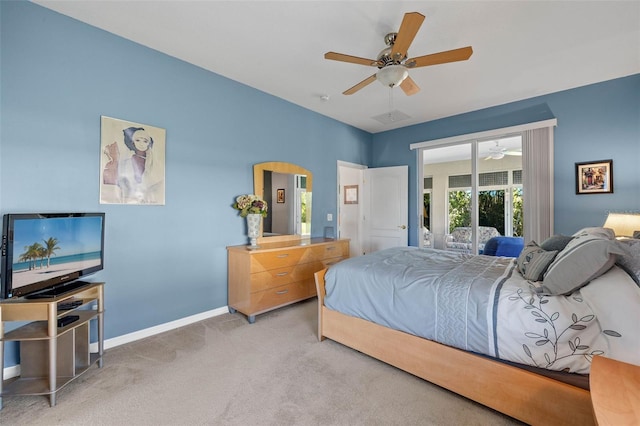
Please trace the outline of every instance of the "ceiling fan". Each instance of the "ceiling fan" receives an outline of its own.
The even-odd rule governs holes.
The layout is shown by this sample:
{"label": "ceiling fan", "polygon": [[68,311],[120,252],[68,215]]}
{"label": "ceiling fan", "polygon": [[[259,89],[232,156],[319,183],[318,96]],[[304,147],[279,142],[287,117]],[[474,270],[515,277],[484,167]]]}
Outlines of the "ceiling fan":
{"label": "ceiling fan", "polygon": [[399,85],[407,96],[417,93],[420,89],[407,73],[409,69],[458,61],[467,60],[472,55],[473,51],[471,46],[407,59],[407,50],[414,39],[424,20],[425,16],[417,12],[411,12],[405,14],[398,33],[390,33],[385,36],[385,43],[388,47],[382,50],[376,59],[370,59],[332,52],[328,52],[324,55],[326,59],[378,67],[379,71],[347,90],[342,94],[351,95],[376,80],[380,81],[384,85],[392,88]]}
{"label": "ceiling fan", "polygon": [[499,146],[499,141],[496,141],[495,147],[491,147],[487,156],[484,160],[498,160],[503,158],[507,155],[514,156],[522,156],[522,152],[519,150],[508,150],[507,148]]}

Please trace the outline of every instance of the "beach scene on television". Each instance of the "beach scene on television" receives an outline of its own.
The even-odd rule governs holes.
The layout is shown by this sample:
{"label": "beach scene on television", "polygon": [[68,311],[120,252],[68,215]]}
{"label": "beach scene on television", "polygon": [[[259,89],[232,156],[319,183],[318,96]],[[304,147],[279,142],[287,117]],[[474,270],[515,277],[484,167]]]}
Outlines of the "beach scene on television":
{"label": "beach scene on television", "polygon": [[102,217],[65,217],[63,218],[29,219],[16,221],[14,228],[14,235],[12,271],[12,281],[14,289],[19,287],[62,276],[78,271],[100,266],[101,262],[102,236]]}

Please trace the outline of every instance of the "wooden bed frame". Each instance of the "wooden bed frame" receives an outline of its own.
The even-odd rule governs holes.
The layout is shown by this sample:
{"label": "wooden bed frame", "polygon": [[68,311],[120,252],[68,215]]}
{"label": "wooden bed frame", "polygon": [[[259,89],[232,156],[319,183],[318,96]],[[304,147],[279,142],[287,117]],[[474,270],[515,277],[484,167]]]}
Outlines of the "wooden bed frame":
{"label": "wooden bed frame", "polygon": [[506,364],[418,337],[328,309],[324,305],[326,268],[314,274],[318,297],[318,335],[320,342],[326,337],[472,400],[526,423],[534,425],[596,425],[589,391]]}

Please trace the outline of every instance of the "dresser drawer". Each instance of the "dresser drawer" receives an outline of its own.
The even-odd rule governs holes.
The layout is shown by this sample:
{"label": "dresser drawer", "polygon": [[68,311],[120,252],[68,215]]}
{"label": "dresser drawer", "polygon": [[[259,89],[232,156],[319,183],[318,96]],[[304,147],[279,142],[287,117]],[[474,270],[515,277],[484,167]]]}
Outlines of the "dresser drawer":
{"label": "dresser drawer", "polygon": [[273,269],[266,271],[254,273],[250,276],[251,281],[250,290],[252,293],[266,290],[272,288],[279,287],[294,282],[293,272],[295,267],[289,265],[289,267]]}
{"label": "dresser drawer", "polygon": [[321,268],[316,271],[314,271],[314,273],[321,269],[327,268],[343,260],[348,258],[347,256],[344,256],[340,257],[332,258],[328,259],[324,259],[321,263],[323,268]]}
{"label": "dresser drawer", "polygon": [[250,272],[252,273],[274,269],[298,264],[308,249],[306,248],[291,248],[291,249],[257,253],[251,256],[251,261]]}
{"label": "dresser drawer", "polygon": [[298,282],[251,294],[251,301],[249,311],[256,313],[278,307],[298,300],[302,300],[311,297],[309,281],[306,280],[302,282]]}
{"label": "dresser drawer", "polygon": [[[294,282],[301,281],[313,276],[314,273],[328,266],[327,264],[329,261],[317,261],[289,267],[279,268],[251,274],[251,292],[256,292],[265,290]],[[331,259],[335,262],[341,259]]]}
{"label": "dresser drawer", "polygon": [[344,242],[338,242],[326,245],[324,248],[323,259],[331,258],[336,257],[344,257],[349,255],[349,244]]}
{"label": "dresser drawer", "polygon": [[348,256],[349,252],[349,245],[343,242],[337,241],[335,243],[325,244],[309,248],[312,254],[309,257],[313,258],[313,260],[321,260],[338,257]]}

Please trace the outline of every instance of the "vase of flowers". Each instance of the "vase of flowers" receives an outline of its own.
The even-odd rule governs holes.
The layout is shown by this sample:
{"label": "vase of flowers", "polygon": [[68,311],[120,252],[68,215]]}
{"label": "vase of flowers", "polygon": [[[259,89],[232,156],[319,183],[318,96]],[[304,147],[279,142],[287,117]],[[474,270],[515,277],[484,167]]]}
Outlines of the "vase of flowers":
{"label": "vase of flowers", "polygon": [[266,202],[257,196],[252,194],[242,195],[237,197],[233,207],[234,209],[239,210],[240,216],[246,218],[247,222],[247,227],[250,244],[249,248],[252,249],[258,248],[257,239],[259,235],[261,219],[267,215],[268,207]]}

